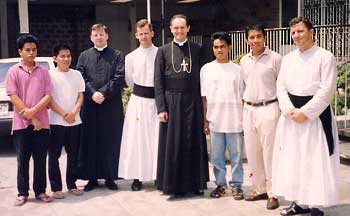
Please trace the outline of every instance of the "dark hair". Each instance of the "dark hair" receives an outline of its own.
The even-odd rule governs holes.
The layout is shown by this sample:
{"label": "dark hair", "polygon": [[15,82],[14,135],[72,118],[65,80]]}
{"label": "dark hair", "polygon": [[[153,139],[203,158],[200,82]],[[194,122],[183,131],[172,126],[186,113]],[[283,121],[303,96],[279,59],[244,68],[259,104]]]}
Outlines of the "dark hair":
{"label": "dark hair", "polygon": [[291,19],[289,23],[289,27],[291,27],[301,22],[303,22],[305,26],[308,30],[310,30],[314,28],[312,23],[308,18],[304,17],[296,17],[292,19]]}
{"label": "dark hair", "polygon": [[181,18],[185,20],[186,22],[186,26],[189,26],[189,22],[186,16],[182,14],[176,14],[171,18],[170,23],[170,27],[172,25],[172,21],[177,18]]}
{"label": "dark hair", "polygon": [[35,43],[37,47],[38,46],[39,40],[34,36],[30,34],[26,34],[19,36],[16,41],[16,43],[17,49],[18,49],[22,50],[23,48],[25,43]]}
{"label": "dark hair", "polygon": [[211,41],[213,45],[214,40],[218,39],[221,40],[225,41],[228,46],[230,46],[232,44],[231,41],[231,37],[229,33],[225,32],[216,32],[212,34],[211,37]]}
{"label": "dark hair", "polygon": [[151,23],[149,23],[147,19],[142,19],[140,20],[135,24],[136,30],[137,33],[137,28],[142,28],[146,26],[148,26],[150,31],[153,31],[153,28]]}
{"label": "dark hair", "polygon": [[92,31],[94,31],[102,29],[103,29],[108,35],[109,31],[106,25],[99,23],[95,23],[97,24],[92,25],[90,29],[90,33],[91,35]]}
{"label": "dark hair", "polygon": [[245,29],[245,33],[246,39],[248,39],[249,31],[254,30],[256,30],[262,32],[265,38],[266,38],[266,33],[265,26],[262,24],[255,24],[253,25],[248,25]]}
{"label": "dark hair", "polygon": [[71,49],[68,45],[64,44],[60,44],[56,45],[53,49],[53,56],[57,56],[61,50],[69,50],[71,53]]}

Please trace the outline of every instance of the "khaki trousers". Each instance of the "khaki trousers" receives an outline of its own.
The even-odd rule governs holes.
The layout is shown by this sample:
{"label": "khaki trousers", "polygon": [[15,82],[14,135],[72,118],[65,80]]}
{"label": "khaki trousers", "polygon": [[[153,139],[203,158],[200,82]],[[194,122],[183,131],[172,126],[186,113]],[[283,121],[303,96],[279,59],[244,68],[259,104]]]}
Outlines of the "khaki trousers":
{"label": "khaki trousers", "polygon": [[273,150],[276,126],[280,113],[278,102],[277,102],[258,107],[251,106],[245,103],[244,106],[243,123],[244,135],[244,139],[248,164],[251,174],[252,185],[255,191],[259,194],[265,193],[267,192],[269,197],[273,197],[272,192],[272,185],[271,181],[272,177],[272,166]]}

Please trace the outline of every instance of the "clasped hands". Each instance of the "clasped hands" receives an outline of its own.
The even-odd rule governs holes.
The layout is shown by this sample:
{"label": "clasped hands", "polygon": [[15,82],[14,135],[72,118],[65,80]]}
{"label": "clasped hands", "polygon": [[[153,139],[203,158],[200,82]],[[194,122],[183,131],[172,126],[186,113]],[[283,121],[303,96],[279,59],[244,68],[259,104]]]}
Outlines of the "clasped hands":
{"label": "clasped hands", "polygon": [[29,120],[31,120],[32,123],[34,127],[33,131],[38,131],[42,129],[42,125],[40,121],[35,117],[34,116],[35,113],[34,109],[30,108],[26,108],[22,109],[19,113],[21,115],[25,118]]}
{"label": "clasped hands", "polygon": [[70,124],[73,124],[75,121],[75,117],[76,113],[74,112],[68,112],[70,113],[66,113],[62,116],[65,121]]}
{"label": "clasped hands", "polygon": [[105,99],[104,95],[100,92],[96,91],[97,92],[94,92],[92,96],[92,100],[98,104],[102,104],[103,103]]}
{"label": "clasped hands", "polygon": [[306,115],[298,108],[296,108],[292,110],[288,113],[289,118],[294,121],[298,123],[302,123],[306,121],[308,119]]}

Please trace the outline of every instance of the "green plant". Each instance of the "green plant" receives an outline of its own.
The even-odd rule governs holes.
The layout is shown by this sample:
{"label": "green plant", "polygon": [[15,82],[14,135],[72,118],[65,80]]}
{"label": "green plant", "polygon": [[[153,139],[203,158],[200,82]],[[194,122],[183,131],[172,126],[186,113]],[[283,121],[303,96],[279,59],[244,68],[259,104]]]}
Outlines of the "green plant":
{"label": "green plant", "polygon": [[337,88],[335,97],[332,103],[332,107],[335,107],[335,111],[337,115],[343,115],[346,113],[346,109],[349,109],[349,106],[345,107],[345,105],[348,105],[350,101],[350,77],[348,76],[350,72],[350,65],[348,64],[342,64],[337,67]]}
{"label": "green plant", "polygon": [[242,54],[237,56],[232,60],[233,63],[240,64],[240,61],[243,56],[247,54],[245,53]]}
{"label": "green plant", "polygon": [[122,94],[123,109],[124,113],[125,114],[129,99],[130,99],[132,93],[132,89],[128,87],[129,88],[124,88]]}

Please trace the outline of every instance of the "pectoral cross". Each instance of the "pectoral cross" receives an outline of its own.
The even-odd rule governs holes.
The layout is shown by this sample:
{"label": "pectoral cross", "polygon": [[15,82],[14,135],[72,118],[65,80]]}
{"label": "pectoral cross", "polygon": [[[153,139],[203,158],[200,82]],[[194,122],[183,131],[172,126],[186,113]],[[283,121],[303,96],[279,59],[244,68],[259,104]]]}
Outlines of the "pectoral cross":
{"label": "pectoral cross", "polygon": [[188,65],[189,64],[185,62],[185,60],[184,58],[181,64],[182,70],[184,71],[188,71],[187,67]]}

